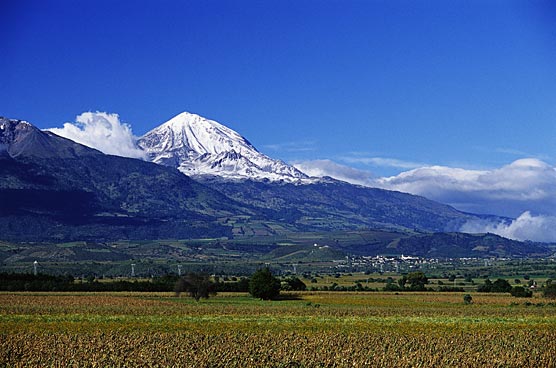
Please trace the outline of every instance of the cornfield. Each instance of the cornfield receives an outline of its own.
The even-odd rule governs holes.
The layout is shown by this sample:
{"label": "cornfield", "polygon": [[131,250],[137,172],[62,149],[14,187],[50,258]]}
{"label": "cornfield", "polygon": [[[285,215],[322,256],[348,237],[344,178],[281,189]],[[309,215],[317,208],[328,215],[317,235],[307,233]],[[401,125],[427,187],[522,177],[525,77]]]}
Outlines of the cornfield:
{"label": "cornfield", "polygon": [[463,305],[461,294],[416,293],[399,295],[382,293],[302,293],[297,299],[272,302],[264,302],[233,294],[221,295],[198,303],[186,298],[176,298],[168,294],[125,293],[103,294],[53,294],[8,293],[0,295],[0,366],[17,367],[327,367],[556,367],[556,306],[536,298],[529,305],[504,295],[473,295],[474,305]]}

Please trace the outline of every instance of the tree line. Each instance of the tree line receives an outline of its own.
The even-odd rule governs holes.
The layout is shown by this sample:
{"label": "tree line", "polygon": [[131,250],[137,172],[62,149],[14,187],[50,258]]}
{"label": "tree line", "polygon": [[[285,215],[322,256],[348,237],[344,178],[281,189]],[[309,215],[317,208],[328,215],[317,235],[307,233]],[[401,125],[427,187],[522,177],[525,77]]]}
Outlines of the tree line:
{"label": "tree line", "polygon": [[[266,300],[279,298],[280,291],[303,291],[307,289],[306,285],[295,275],[280,279],[274,276],[269,268],[261,268],[249,277],[234,278],[225,280],[202,273],[189,273],[181,278],[175,275],[168,275],[145,280],[120,280],[100,281],[91,277],[84,280],[75,278],[70,275],[63,275],[0,273],[0,291],[63,291],[86,292],[116,292],[120,291],[141,292],[174,292],[178,295],[185,292],[197,300],[208,297],[218,292],[249,292],[252,296]],[[418,271],[404,275],[395,282],[387,282],[384,291],[435,291],[427,287],[428,279],[424,272]],[[532,297],[532,291],[528,288],[519,285],[512,287],[507,280],[499,279],[493,282],[486,278],[484,284],[478,286],[477,291],[503,293],[507,292],[516,297]],[[556,284],[549,279],[542,289],[544,296],[548,298],[556,298]],[[364,287],[360,284],[348,287],[333,286],[327,289],[333,291],[377,291]],[[442,291],[465,291],[461,288],[457,289],[453,287]]]}
{"label": "tree line", "polygon": [[[180,277],[173,275],[168,275],[145,280],[115,280],[103,281],[92,278],[83,279],[76,279],[70,275],[25,274],[9,273],[0,273],[0,291],[63,291],[86,292],[117,292],[121,291],[140,292],[170,292],[174,291],[175,286]],[[241,278],[234,281],[229,281],[225,282],[221,280],[214,282],[216,291],[223,292],[248,292],[249,278]]]}
{"label": "tree line", "polygon": [[257,271],[250,277],[232,278],[232,280],[225,280],[202,273],[189,273],[182,277],[174,275],[168,275],[145,280],[119,280],[101,281],[92,277],[84,279],[76,279],[70,275],[61,275],[6,273],[0,273],[0,291],[31,291],[38,292],[61,291],[86,292],[118,292],[122,291],[139,292],[176,292],[179,296],[180,292],[187,292],[197,300],[218,292],[249,292],[260,299],[271,299],[276,298],[281,290],[288,291],[301,291],[306,290],[306,286],[299,278],[292,276],[281,279],[276,278],[267,267]]}

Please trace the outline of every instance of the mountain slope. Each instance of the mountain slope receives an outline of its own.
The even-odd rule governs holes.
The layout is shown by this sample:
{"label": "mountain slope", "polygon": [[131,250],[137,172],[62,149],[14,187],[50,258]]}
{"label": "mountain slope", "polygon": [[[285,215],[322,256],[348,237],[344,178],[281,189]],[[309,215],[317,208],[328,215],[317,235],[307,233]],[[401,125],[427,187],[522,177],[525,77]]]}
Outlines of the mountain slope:
{"label": "mountain slope", "polygon": [[29,240],[55,238],[63,239],[148,238],[227,235],[230,229],[216,224],[217,217],[233,214],[249,214],[248,210],[218,192],[192,180],[174,169],[139,160],[107,155],[51,133],[41,131],[27,122],[0,118],[0,203],[0,233],[3,239]]}
{"label": "mountain slope", "polygon": [[237,202],[258,210],[268,218],[278,222],[292,224],[299,230],[310,231],[318,230],[322,231],[369,228],[382,229],[404,229],[426,231],[453,231],[459,229],[467,220],[476,219],[474,215],[462,213],[452,207],[429,200],[425,198],[404,193],[352,185],[341,181],[331,180],[304,185],[297,185],[293,183],[279,183],[250,181],[236,182],[228,182],[220,180],[202,181],[208,186],[221,192]]}
{"label": "mountain slope", "polygon": [[194,114],[184,112],[147,133],[138,140],[138,144],[148,155],[149,159],[153,162],[176,168],[185,174],[191,176],[216,176],[228,179],[249,179],[294,182],[292,181],[308,180],[307,176],[292,166],[288,165],[281,161],[273,159],[261,153],[246,139],[236,132],[221,124]]}
{"label": "mountain slope", "polygon": [[[138,145],[147,152],[149,158],[154,162],[174,167],[224,194],[235,201],[258,212],[251,220],[262,222],[267,221],[277,222],[293,231],[302,231],[372,228],[403,229],[430,231],[455,231],[466,222],[476,217],[424,198],[403,193],[358,186],[332,179],[310,178],[292,167],[262,154],[246,139],[238,133],[214,121],[186,112],[177,116],[146,134],[139,140]],[[256,233],[257,230],[245,231],[246,226],[240,226],[239,233]]]}

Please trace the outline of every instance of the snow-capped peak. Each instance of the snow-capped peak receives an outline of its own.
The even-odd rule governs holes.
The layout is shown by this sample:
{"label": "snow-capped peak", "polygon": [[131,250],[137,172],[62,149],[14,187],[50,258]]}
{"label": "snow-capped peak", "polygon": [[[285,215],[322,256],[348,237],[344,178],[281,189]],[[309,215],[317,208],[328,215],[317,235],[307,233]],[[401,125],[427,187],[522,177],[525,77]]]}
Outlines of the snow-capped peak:
{"label": "snow-capped peak", "polygon": [[227,179],[247,179],[295,182],[309,179],[306,175],[292,166],[288,165],[282,161],[273,159],[259,152],[249,141],[233,130],[215,121],[207,119],[195,114],[183,112],[156,128],[147,133],[139,139],[138,144],[147,154],[150,160],[157,163],[175,167],[187,175],[196,176],[215,176]]}
{"label": "snow-capped peak", "polygon": [[160,132],[162,131],[170,133],[172,139],[165,142],[165,149],[174,149],[180,147],[188,147],[198,153],[203,154],[207,153],[216,154],[233,150],[239,151],[243,148],[253,150],[255,149],[248,141],[236,132],[221,124],[215,121],[207,119],[195,114],[185,112],[178,115],[147,134],[146,136],[153,132]]}

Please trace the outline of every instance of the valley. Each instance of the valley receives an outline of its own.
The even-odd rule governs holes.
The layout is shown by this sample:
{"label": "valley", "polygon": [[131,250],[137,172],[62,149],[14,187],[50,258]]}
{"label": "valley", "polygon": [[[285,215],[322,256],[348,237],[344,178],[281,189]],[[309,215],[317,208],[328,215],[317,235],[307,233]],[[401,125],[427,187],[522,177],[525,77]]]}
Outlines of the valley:
{"label": "valley", "polygon": [[[248,275],[264,265],[270,265],[281,273],[302,272],[321,272],[330,273],[354,271],[363,272],[406,272],[415,267],[424,268],[439,263],[451,265],[459,259],[476,259],[479,266],[487,259],[490,265],[497,260],[528,259],[541,261],[553,257],[556,247],[544,244],[515,242],[492,234],[425,233],[370,231],[297,232],[268,235],[246,235],[229,238],[224,237],[191,239],[144,240],[140,241],[124,240],[103,243],[86,241],[59,243],[20,243],[0,242],[0,272],[31,273],[33,262],[38,261],[42,273],[104,276],[128,276],[132,262],[137,265],[137,274],[148,277],[177,273],[178,264],[185,271],[204,271],[213,274]],[[402,262],[402,256],[419,259],[426,262]],[[260,231],[260,227],[248,231]]]}

